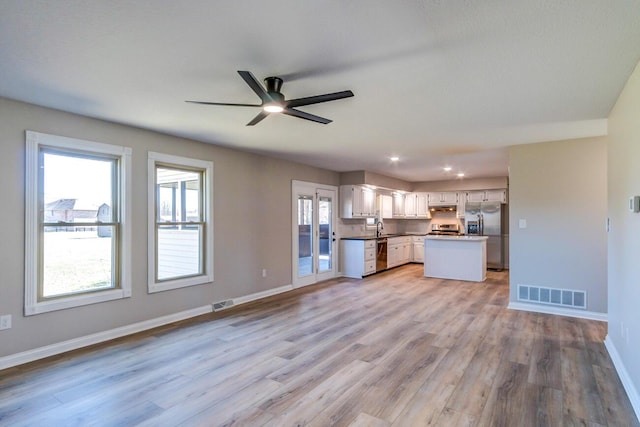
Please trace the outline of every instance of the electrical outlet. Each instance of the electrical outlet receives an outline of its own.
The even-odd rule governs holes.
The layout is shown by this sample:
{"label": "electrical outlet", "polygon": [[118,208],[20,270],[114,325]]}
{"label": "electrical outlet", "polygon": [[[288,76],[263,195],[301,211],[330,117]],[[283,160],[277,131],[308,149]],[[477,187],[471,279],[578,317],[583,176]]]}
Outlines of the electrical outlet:
{"label": "electrical outlet", "polygon": [[262,275],[263,279],[265,277],[267,277],[267,271],[266,269],[262,269]]}
{"label": "electrical outlet", "polygon": [[0,330],[4,330],[12,328],[11,327],[12,319],[12,315],[2,315],[4,316],[0,316]]}

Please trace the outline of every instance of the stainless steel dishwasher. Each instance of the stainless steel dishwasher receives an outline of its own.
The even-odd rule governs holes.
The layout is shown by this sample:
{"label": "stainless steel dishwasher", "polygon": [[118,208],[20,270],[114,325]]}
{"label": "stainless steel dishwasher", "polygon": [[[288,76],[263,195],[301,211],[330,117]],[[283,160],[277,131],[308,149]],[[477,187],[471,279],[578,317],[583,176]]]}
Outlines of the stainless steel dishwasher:
{"label": "stainless steel dishwasher", "polygon": [[376,269],[376,273],[377,272],[383,271],[387,269],[387,238],[378,238],[377,241]]}

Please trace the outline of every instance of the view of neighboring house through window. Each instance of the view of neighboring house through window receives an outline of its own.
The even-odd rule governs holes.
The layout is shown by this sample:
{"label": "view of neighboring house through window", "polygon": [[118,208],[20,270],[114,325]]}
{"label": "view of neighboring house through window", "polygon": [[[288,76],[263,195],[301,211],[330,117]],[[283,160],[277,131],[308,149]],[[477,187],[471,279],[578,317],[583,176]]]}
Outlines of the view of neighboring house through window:
{"label": "view of neighboring house through window", "polygon": [[157,197],[157,280],[160,281],[203,274],[203,232],[204,222],[201,214],[202,176],[202,171],[196,171],[182,170],[166,166],[157,166],[156,167]]}
{"label": "view of neighboring house through window", "polygon": [[210,186],[207,182],[212,170],[212,162],[205,162],[157,153],[150,153],[150,184],[149,189],[154,201],[150,206],[150,220],[154,228],[150,230],[150,247],[153,251],[149,257],[149,271],[150,279],[149,288],[151,292],[204,283],[212,281],[212,264],[209,252],[211,236],[210,218]]}
{"label": "view of neighboring house through window", "polygon": [[43,189],[44,216],[42,224],[41,272],[39,300],[70,294],[120,287],[117,271],[118,241],[118,218],[113,216],[117,209],[117,175],[118,159],[111,157],[105,157],[41,148],[41,166]]}
{"label": "view of neighboring house through window", "polygon": [[25,314],[33,314],[130,296],[127,242],[130,234],[124,212],[126,172],[129,168],[130,148],[77,140],[32,132],[27,132],[27,186],[25,279]]}

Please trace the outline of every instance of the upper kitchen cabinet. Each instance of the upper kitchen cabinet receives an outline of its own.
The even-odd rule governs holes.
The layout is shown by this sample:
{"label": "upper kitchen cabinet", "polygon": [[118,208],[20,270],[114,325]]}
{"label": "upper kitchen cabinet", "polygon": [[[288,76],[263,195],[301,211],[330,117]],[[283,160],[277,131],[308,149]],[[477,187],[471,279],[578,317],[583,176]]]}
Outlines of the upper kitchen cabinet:
{"label": "upper kitchen cabinet", "polygon": [[428,197],[427,193],[410,193],[405,195],[405,218],[430,218],[428,207]]}
{"label": "upper kitchen cabinet", "polygon": [[393,218],[405,218],[405,195],[401,193],[393,193]]}
{"label": "upper kitchen cabinet", "polygon": [[428,194],[428,207],[437,206],[441,206],[458,205],[458,192],[433,192]]}
{"label": "upper kitchen cabinet", "polygon": [[496,189],[494,190],[471,191],[466,193],[466,200],[468,203],[479,202],[492,202],[507,203],[507,189]]}
{"label": "upper kitchen cabinet", "polygon": [[376,216],[376,195],[375,191],[365,186],[353,185],[340,186],[340,206],[341,218],[367,218]]}
{"label": "upper kitchen cabinet", "polygon": [[382,219],[389,219],[393,218],[393,198],[388,195],[377,195],[377,204],[378,204],[377,208],[381,215]]}

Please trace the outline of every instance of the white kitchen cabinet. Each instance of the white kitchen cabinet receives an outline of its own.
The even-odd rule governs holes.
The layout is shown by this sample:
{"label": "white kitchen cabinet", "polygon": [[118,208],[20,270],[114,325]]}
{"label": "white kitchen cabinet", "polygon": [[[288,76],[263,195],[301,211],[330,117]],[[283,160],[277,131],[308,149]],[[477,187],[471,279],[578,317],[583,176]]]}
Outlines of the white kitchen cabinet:
{"label": "white kitchen cabinet", "polygon": [[378,204],[377,208],[380,214],[383,219],[389,219],[393,218],[393,200],[391,196],[387,195],[378,195],[377,198]]}
{"label": "white kitchen cabinet", "polygon": [[393,198],[393,218],[405,218],[405,195],[400,193],[394,193]]}
{"label": "white kitchen cabinet", "polygon": [[387,268],[391,268],[397,266],[409,263],[411,258],[411,236],[403,236],[399,237],[388,238],[387,253]]}
{"label": "white kitchen cabinet", "polygon": [[412,248],[412,244],[410,240],[406,242],[401,244],[402,249],[401,264],[406,264],[410,262],[411,262],[412,254],[411,256]]}
{"label": "white kitchen cabinet", "polygon": [[358,240],[344,239],[340,241],[340,263],[343,275],[350,278],[361,278],[376,272],[376,240],[372,239],[366,240],[356,239]]}
{"label": "white kitchen cabinet", "polygon": [[466,197],[464,197],[460,196],[459,199],[456,210],[456,218],[459,219],[464,219],[465,217],[466,203]]}
{"label": "white kitchen cabinet", "polygon": [[428,208],[428,197],[427,193],[409,193],[405,195],[404,206],[405,218],[430,218],[430,214]]}
{"label": "white kitchen cabinet", "polygon": [[469,203],[488,202],[492,202],[507,203],[507,189],[496,189],[494,190],[490,190],[470,191],[466,193],[466,201]]}
{"label": "white kitchen cabinet", "polygon": [[410,193],[405,195],[404,206],[404,213],[406,218],[413,217],[417,217],[417,198],[416,200],[417,195],[414,193]]}
{"label": "white kitchen cabinet", "polygon": [[411,262],[418,263],[424,263],[424,236],[412,236],[412,247]]}
{"label": "white kitchen cabinet", "polygon": [[353,185],[340,186],[340,206],[341,218],[367,218],[376,216],[376,195],[375,191],[365,186]]}
{"label": "white kitchen cabinet", "polygon": [[416,218],[431,218],[430,212],[428,208],[428,197],[427,193],[416,193]]}
{"label": "white kitchen cabinet", "polygon": [[428,194],[428,204],[431,208],[431,206],[442,206],[457,205],[458,201],[458,192],[432,192]]}

